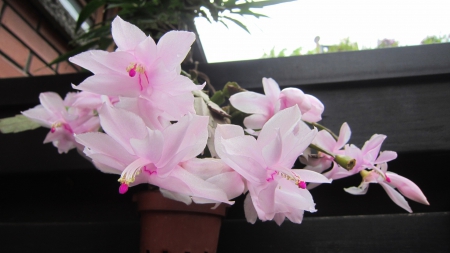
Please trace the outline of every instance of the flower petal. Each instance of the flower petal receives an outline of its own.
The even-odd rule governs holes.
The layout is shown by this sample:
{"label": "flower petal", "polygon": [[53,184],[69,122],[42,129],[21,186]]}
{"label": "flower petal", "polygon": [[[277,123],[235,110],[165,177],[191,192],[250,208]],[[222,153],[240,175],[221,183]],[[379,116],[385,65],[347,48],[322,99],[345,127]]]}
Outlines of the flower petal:
{"label": "flower petal", "polygon": [[251,196],[251,194],[247,194],[247,195],[244,201],[244,210],[246,219],[249,223],[253,224],[256,222],[258,215],[254,206]]}
{"label": "flower petal", "polygon": [[339,136],[335,146],[335,149],[338,150],[342,148],[349,140],[351,136],[351,131],[349,125],[345,122],[341,125]]}
{"label": "flower petal", "polygon": [[148,134],[145,138],[141,139],[131,139],[130,142],[135,154],[140,157],[143,157],[152,162],[156,163],[160,160],[162,152],[164,145],[164,138],[161,132],[157,130],[152,130],[148,129]]}
{"label": "flower petal", "polygon": [[270,119],[270,117],[269,115],[261,114],[252,114],[254,115],[247,116],[244,120],[243,122],[245,127],[249,129],[262,129],[262,128],[266,122]]}
{"label": "flower petal", "polygon": [[239,136],[227,139],[225,139],[221,136],[218,137],[217,130],[216,132],[215,145],[216,151],[225,163],[236,171],[247,180],[257,183],[264,182],[266,179],[266,166],[255,139],[250,136]]}
{"label": "flower petal", "polygon": [[420,189],[415,183],[408,179],[397,174],[390,172],[386,172],[387,176],[389,177],[391,181],[389,184],[394,187],[398,189],[398,191],[406,197],[412,200],[422,204],[429,205],[429,203],[427,199],[423,193]]}
{"label": "flower petal", "polygon": [[275,104],[279,98],[280,96],[280,91],[281,93],[279,86],[275,80],[271,78],[263,78],[262,80],[264,92],[267,97],[272,104]]}
{"label": "flower petal", "polygon": [[329,179],[321,174],[318,173],[310,170],[302,169],[292,169],[292,171],[299,176],[300,176],[301,180],[308,182],[315,183],[331,183],[332,181],[333,180]]}
{"label": "flower petal", "polygon": [[111,22],[111,32],[115,43],[118,47],[119,50],[123,51],[134,50],[137,45],[142,41],[146,39],[147,36],[140,29],[134,25],[130,23],[125,21],[118,16]]}
{"label": "flower petal", "polygon": [[388,162],[393,160],[397,158],[397,153],[393,151],[381,151],[377,159],[375,160],[374,164],[378,164]]}
{"label": "flower petal", "polygon": [[412,210],[407,202],[403,196],[392,187],[386,183],[382,182],[379,182],[379,183],[384,189],[393,202],[404,209],[410,213],[412,213]]}
{"label": "flower petal", "polygon": [[278,129],[277,133],[275,137],[268,145],[264,146],[262,150],[262,154],[268,168],[269,167],[270,168],[276,164],[277,164],[281,157],[283,147],[281,137]]}
{"label": "flower petal", "polygon": [[143,139],[148,133],[147,129],[142,119],[137,115],[133,113],[120,109],[112,107],[112,105],[108,104],[104,104],[99,111],[99,115],[102,127],[106,133],[126,149],[129,154],[135,154],[129,141],[134,138],[137,139]]}
{"label": "flower petal", "polygon": [[[124,147],[110,136],[103,133],[93,132],[90,133],[78,134],[75,136],[75,140],[79,143],[85,146],[84,153],[90,157],[94,154],[102,154],[111,157],[118,162],[123,165],[127,165],[137,159],[136,157],[128,152]],[[118,167],[112,166],[113,167],[119,169]],[[123,166],[122,170],[125,168]],[[101,162],[105,164],[107,163]]]}
{"label": "flower petal", "polygon": [[229,100],[233,107],[243,112],[251,114],[257,113],[258,114],[270,115],[270,112],[272,105],[266,96],[255,92],[247,91],[245,92],[240,92],[235,94],[231,96]]}
{"label": "flower petal", "polygon": [[195,34],[191,32],[181,31],[170,31],[163,35],[158,42],[157,48],[158,58],[163,61],[165,65],[168,69],[172,69],[181,64],[181,63],[185,58],[190,49],[192,44],[195,40]]}
{"label": "flower petal", "polygon": [[276,135],[278,130],[282,137],[283,138],[285,134],[287,134],[293,131],[293,130],[297,125],[301,118],[301,114],[299,109],[295,104],[295,106],[285,109],[281,111],[276,114],[268,121],[266,123],[258,136],[257,143],[262,147],[268,144]]}
{"label": "flower petal", "polygon": [[356,195],[363,195],[367,193],[369,185],[369,183],[363,181],[358,187],[354,187],[344,188],[345,191],[351,194]]}
{"label": "flower petal", "polygon": [[140,93],[140,87],[138,82],[134,82],[133,78],[126,75],[117,75],[108,74],[110,75],[102,74],[98,74],[89,77],[77,86],[73,86],[74,89],[76,89],[109,96],[117,96],[134,97],[138,97]]}

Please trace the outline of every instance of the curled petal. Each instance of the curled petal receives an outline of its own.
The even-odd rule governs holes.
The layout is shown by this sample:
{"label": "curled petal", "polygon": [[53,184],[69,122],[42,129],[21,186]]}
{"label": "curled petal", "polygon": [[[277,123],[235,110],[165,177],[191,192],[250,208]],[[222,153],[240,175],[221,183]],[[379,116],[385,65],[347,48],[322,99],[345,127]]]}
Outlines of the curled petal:
{"label": "curled petal", "polygon": [[354,187],[344,188],[345,191],[351,194],[356,195],[363,195],[367,193],[368,189],[370,183],[366,182],[363,181],[358,187]]}
{"label": "curled petal", "polygon": [[247,116],[244,120],[244,126],[249,129],[262,129],[265,123],[269,120],[270,116],[269,115],[261,114],[252,114],[254,115]]}
{"label": "curled petal", "polygon": [[302,119],[306,121],[313,122],[317,122],[321,120],[321,116],[324,110],[324,106],[321,102],[321,101],[311,95],[307,94],[305,95],[308,100],[310,104],[311,109],[307,111],[302,111],[303,115],[302,114]]}
{"label": "curled petal", "polygon": [[379,164],[391,161],[397,158],[397,153],[393,151],[381,151],[379,155],[375,162],[373,163],[378,164]]}
{"label": "curled petal", "polygon": [[230,102],[232,106],[241,111],[246,113],[253,114],[258,113],[256,114],[260,114],[271,115],[270,111],[272,106],[270,102],[267,97],[261,94],[254,92],[248,91],[246,92],[242,92],[234,94],[230,98]]}
{"label": "curled petal", "polygon": [[311,109],[311,106],[308,100],[305,99],[305,94],[300,89],[294,88],[286,88],[281,91],[280,98],[280,104],[281,102],[280,108],[281,110],[287,108],[297,105],[299,108],[301,112],[306,112]]}
{"label": "curled petal", "polygon": [[251,194],[247,194],[247,195],[244,201],[244,208],[245,216],[248,222],[252,224],[253,224],[256,222],[258,215],[254,206],[251,196]]}
{"label": "curled petal", "polygon": [[397,174],[390,172],[386,172],[387,176],[391,179],[390,185],[398,189],[398,191],[406,197],[414,201],[427,205],[429,205],[429,203],[427,199],[418,186],[410,180]]}
{"label": "curled petal", "polygon": [[264,92],[267,97],[272,104],[275,104],[278,99],[279,99],[280,95],[280,90],[279,86],[275,80],[271,78],[263,78],[262,80]]}
{"label": "curled petal", "polygon": [[366,141],[362,149],[361,150],[364,155],[364,158],[369,160],[373,162],[376,158],[377,157],[383,142],[386,138],[388,136],[379,134],[375,134],[369,139],[371,140]]}
{"label": "curled petal", "polygon": [[335,148],[337,150],[341,149],[349,140],[351,135],[351,131],[349,126],[345,121],[341,126],[339,135]]}
{"label": "curled petal", "polygon": [[403,196],[392,187],[386,183],[382,182],[379,182],[379,183],[383,188],[394,203],[401,207],[410,213],[412,213],[412,210],[407,202]]}

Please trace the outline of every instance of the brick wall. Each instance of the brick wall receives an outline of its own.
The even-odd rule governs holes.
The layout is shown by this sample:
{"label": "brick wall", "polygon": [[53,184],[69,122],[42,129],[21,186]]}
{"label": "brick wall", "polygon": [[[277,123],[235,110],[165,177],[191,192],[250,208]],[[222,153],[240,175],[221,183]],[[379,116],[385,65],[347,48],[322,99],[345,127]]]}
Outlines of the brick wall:
{"label": "brick wall", "polygon": [[0,0],[0,78],[61,74],[78,72],[79,68],[67,62],[52,65],[51,68],[45,65],[50,62],[60,55],[69,50],[68,41],[60,34],[52,26],[40,12],[32,5],[28,1],[22,0]]}

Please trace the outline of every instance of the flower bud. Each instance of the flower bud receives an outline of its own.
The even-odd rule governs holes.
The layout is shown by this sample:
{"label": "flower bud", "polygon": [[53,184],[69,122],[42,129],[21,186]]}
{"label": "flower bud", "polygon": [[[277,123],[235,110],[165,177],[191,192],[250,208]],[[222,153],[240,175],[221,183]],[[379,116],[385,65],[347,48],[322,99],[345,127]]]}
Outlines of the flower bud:
{"label": "flower bud", "polygon": [[354,158],[347,156],[341,155],[337,155],[334,157],[334,161],[339,165],[347,170],[352,170],[356,163],[356,161]]}

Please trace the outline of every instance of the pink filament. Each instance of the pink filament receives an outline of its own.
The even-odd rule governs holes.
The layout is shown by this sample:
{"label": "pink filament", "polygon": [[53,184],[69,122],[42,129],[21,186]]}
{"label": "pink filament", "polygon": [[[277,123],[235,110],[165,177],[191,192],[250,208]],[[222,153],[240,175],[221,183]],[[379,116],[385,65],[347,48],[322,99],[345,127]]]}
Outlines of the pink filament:
{"label": "pink filament", "polygon": [[119,188],[119,193],[121,194],[125,194],[128,190],[128,185],[124,183],[122,183]]}
{"label": "pink filament", "polygon": [[266,181],[269,182],[273,181],[274,179],[274,175],[278,174],[277,173],[276,171],[270,174],[270,178],[267,178]]}
{"label": "pink filament", "polygon": [[304,181],[300,181],[299,180],[298,187],[302,189],[306,189],[306,182]]}
{"label": "pink filament", "polygon": [[72,134],[74,133],[70,126],[71,125],[65,124],[63,124],[64,129],[66,130]]}
{"label": "pink filament", "polygon": [[146,165],[145,167],[144,165],[143,170],[144,171],[150,174],[150,175],[155,174],[157,174],[156,168],[157,170],[156,166],[155,166],[152,164],[150,164],[149,167],[152,167],[154,170],[153,171],[149,169],[148,170]]}

